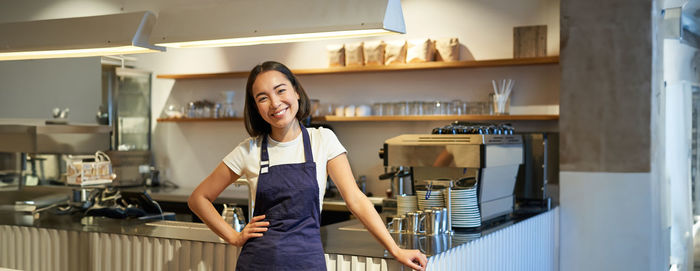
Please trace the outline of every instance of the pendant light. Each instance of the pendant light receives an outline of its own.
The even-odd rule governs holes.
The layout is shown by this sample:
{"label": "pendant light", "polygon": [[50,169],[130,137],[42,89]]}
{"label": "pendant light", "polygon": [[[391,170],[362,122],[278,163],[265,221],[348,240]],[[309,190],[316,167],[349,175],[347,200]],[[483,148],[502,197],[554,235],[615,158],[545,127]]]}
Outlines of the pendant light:
{"label": "pendant light", "polygon": [[217,47],[305,41],[334,38],[346,38],[399,33],[405,33],[405,27],[400,0],[257,0],[255,1],[237,1],[197,8],[164,10],[160,11],[150,41],[160,46],[185,48],[192,47]]}
{"label": "pendant light", "polygon": [[155,22],[155,15],[148,11],[134,12],[96,16],[4,23],[0,24],[0,60],[40,59],[49,58],[81,57],[94,56],[117,55],[164,51],[165,47],[155,46],[148,43],[148,37]]}

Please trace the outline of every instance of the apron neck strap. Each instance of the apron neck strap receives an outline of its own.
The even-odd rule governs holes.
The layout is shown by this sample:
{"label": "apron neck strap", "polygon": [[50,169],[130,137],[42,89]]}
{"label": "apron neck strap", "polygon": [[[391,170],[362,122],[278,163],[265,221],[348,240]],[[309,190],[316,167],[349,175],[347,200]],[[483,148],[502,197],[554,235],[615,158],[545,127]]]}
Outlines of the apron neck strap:
{"label": "apron neck strap", "polygon": [[[302,134],[303,139],[305,162],[314,162],[313,155],[311,149],[310,137],[307,130],[303,125],[304,124],[299,123]],[[266,173],[268,169],[269,165],[269,155],[267,150],[268,144],[268,135],[263,135],[262,137],[261,152],[260,173]]]}

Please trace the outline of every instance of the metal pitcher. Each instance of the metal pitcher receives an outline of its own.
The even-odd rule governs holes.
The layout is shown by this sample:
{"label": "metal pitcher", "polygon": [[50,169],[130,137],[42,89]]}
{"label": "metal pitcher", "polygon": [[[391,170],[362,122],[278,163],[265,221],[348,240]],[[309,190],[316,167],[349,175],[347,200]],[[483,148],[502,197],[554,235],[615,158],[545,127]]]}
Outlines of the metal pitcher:
{"label": "metal pitcher", "polygon": [[424,211],[425,217],[425,222],[424,220],[425,226],[425,234],[428,235],[435,235],[440,234],[441,227],[442,223],[442,216],[441,211],[428,209]]}
{"label": "metal pitcher", "polygon": [[234,228],[237,232],[241,232],[243,228],[244,228],[246,224],[245,217],[243,211],[240,207],[236,207],[233,205],[230,206],[224,203],[224,208],[221,215],[226,222]]}
{"label": "metal pitcher", "polygon": [[406,233],[411,234],[418,234],[421,232],[420,225],[422,221],[421,218],[421,214],[420,214],[416,212],[410,212],[405,214],[406,218]]}
{"label": "metal pitcher", "polygon": [[447,208],[443,207],[433,207],[433,210],[438,211],[440,211],[440,222],[439,233],[446,233],[450,232],[450,229],[448,229],[448,215]]}
{"label": "metal pitcher", "polygon": [[387,225],[387,227],[390,233],[401,233],[405,232],[404,229],[406,223],[405,222],[406,219],[404,215],[400,217],[394,217]]}

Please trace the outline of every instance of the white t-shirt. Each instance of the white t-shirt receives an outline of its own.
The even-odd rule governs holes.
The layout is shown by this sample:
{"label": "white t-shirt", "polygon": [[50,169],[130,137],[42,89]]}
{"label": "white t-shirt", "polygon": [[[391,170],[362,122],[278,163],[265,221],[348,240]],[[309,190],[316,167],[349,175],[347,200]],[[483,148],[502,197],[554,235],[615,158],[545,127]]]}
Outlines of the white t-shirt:
{"label": "white t-shirt", "polygon": [[[326,187],[327,174],[326,167],[328,161],[342,154],[347,152],[332,131],[326,128],[307,128],[309,135],[314,162],[316,163],[316,171],[319,190],[319,206],[322,207],[322,202]],[[245,140],[222,160],[233,172],[249,181],[253,191],[257,191],[257,182],[260,169],[260,158],[262,136],[254,137]],[[286,142],[277,142],[268,136],[268,150],[270,166],[285,164],[293,164],[305,162],[302,132],[294,140]],[[255,200],[255,193],[253,193],[253,200]]]}

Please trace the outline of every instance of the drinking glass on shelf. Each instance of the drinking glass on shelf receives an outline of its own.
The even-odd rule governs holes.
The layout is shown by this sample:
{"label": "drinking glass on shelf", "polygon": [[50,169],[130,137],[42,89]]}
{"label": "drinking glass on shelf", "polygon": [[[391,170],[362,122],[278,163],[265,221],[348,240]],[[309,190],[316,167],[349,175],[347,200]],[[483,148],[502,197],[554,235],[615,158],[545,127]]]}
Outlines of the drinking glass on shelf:
{"label": "drinking glass on shelf", "polygon": [[391,105],[393,109],[393,115],[402,115],[401,112],[400,108],[398,107],[400,106],[399,102],[392,102]]}
{"label": "drinking glass on shelf", "polygon": [[413,101],[409,103],[410,113],[408,114],[413,115],[423,115],[423,102],[421,101]]}
{"label": "drinking glass on shelf", "polygon": [[184,115],[184,109],[178,105],[174,104],[169,104],[171,105],[168,105],[165,111],[165,115],[169,118],[182,118]]}
{"label": "drinking glass on shelf", "polygon": [[487,115],[492,114],[491,110],[492,110],[491,102],[487,102],[483,101],[482,102],[478,102],[481,108],[480,113],[480,114]]}
{"label": "drinking glass on shelf", "polygon": [[406,101],[402,101],[394,103],[394,115],[408,115],[409,113],[409,109],[408,102]]}
{"label": "drinking glass on shelf", "polygon": [[492,95],[492,101],[491,99],[493,106],[490,108],[492,109],[491,114],[500,115],[509,115],[510,100],[508,96],[502,95]]}
{"label": "drinking glass on shelf", "polygon": [[222,104],[220,103],[216,103],[213,108],[212,115],[213,118],[220,118],[222,114]]}
{"label": "drinking glass on shelf", "polygon": [[190,101],[188,104],[187,109],[186,107],[186,112],[185,116],[188,118],[195,118],[196,116],[196,109],[194,101]]}
{"label": "drinking glass on shelf", "polygon": [[442,101],[435,101],[434,115],[442,115],[446,114],[446,108],[447,106],[446,102]]}
{"label": "drinking glass on shelf", "polygon": [[376,102],[372,104],[372,115],[381,116],[383,115],[382,104],[380,103],[376,103]]}
{"label": "drinking glass on shelf", "polygon": [[442,114],[445,115],[452,115],[453,113],[453,103],[450,101],[444,101],[442,102],[443,106]]}
{"label": "drinking glass on shelf", "polygon": [[196,108],[195,109],[195,118],[204,118],[204,107],[198,107]]}
{"label": "drinking glass on shelf", "polygon": [[493,110],[492,103],[489,101],[484,101],[486,102],[482,102],[482,108],[483,112],[482,114],[486,115],[493,114]]}
{"label": "drinking glass on shelf", "polygon": [[321,113],[320,111],[321,116],[331,116],[335,114],[335,109],[333,104],[329,103],[327,104],[321,104]]}
{"label": "drinking glass on shelf", "polygon": [[461,115],[465,114],[465,108],[464,103],[460,100],[456,99],[451,102],[451,110],[450,114],[453,115]]}
{"label": "drinking glass on shelf", "polygon": [[389,116],[394,115],[394,107],[393,103],[386,102],[388,103],[382,103],[382,111],[384,116]]}
{"label": "drinking glass on shelf", "polygon": [[231,118],[235,117],[235,111],[233,103],[225,103],[226,104],[223,104],[220,113],[220,117],[227,118]]}
{"label": "drinking glass on shelf", "polygon": [[321,115],[320,101],[317,99],[312,99],[310,100],[311,104],[311,116],[313,117],[317,117]]}
{"label": "drinking glass on shelf", "polygon": [[435,115],[436,102],[434,101],[427,101],[423,103],[423,114],[426,115]]}
{"label": "drinking glass on shelf", "polygon": [[467,103],[467,110],[468,114],[477,115],[482,114],[482,105],[478,102],[473,101]]}

